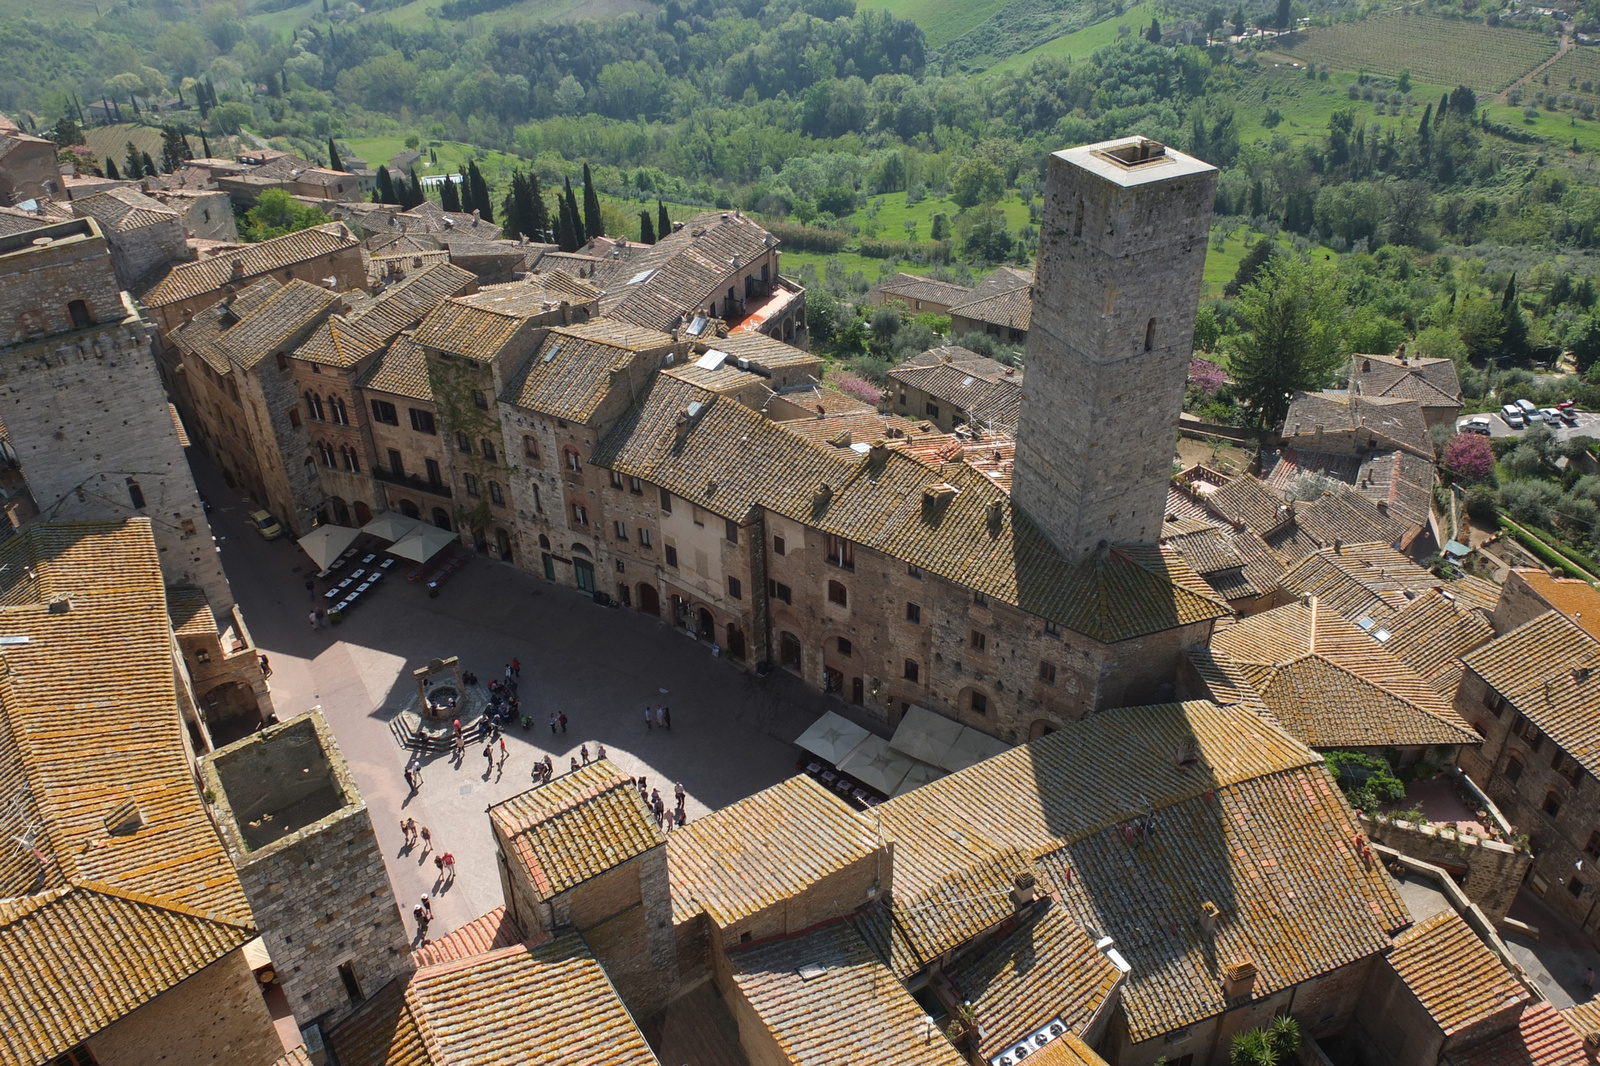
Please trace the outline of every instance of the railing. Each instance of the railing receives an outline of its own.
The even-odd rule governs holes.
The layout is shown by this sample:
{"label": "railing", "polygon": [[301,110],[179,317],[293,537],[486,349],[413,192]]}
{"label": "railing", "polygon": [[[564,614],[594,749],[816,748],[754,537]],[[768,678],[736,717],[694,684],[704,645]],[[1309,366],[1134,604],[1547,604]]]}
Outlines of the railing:
{"label": "railing", "polygon": [[374,466],[371,473],[378,481],[411,489],[446,499],[452,498],[451,488],[441,482],[432,482],[415,475],[397,474],[381,467]]}

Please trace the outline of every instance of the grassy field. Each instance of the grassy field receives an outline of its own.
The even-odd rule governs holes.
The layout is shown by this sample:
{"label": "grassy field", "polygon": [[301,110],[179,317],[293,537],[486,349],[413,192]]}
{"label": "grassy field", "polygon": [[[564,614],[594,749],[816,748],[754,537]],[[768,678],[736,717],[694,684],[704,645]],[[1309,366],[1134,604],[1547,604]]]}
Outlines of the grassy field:
{"label": "grassy field", "polygon": [[[875,284],[879,279],[882,265],[887,261],[863,256],[853,253],[839,253],[832,255],[822,253],[780,250],[781,273],[796,278],[806,264],[814,265],[822,278],[826,276],[826,262],[835,258],[846,274],[858,270],[864,274],[869,284]],[[899,272],[925,274],[932,270],[932,265],[900,263],[897,268]]]}
{"label": "grassy field", "polygon": [[913,21],[924,31],[930,49],[937,48],[972,30],[1005,7],[1008,0],[873,0],[868,4],[861,5],[885,8],[896,16]]}
{"label": "grassy field", "polygon": [[[494,26],[510,22],[541,21],[566,21],[607,18],[629,13],[653,12],[658,9],[646,0],[522,0],[500,9],[475,16],[470,20],[476,24]],[[369,18],[387,21],[398,27],[413,30],[426,29],[433,19],[427,14],[428,8],[438,8],[443,0],[412,0],[404,5],[372,14]]]}
{"label": "grassy field", "polygon": [[1036,58],[1064,56],[1070,59],[1088,57],[1099,48],[1117,42],[1119,25],[1128,25],[1131,32],[1138,32],[1140,28],[1147,27],[1152,17],[1165,18],[1158,4],[1144,3],[1128,8],[1121,16],[1114,16],[1088,27],[1053,39],[995,64],[985,72],[989,74],[1009,70],[1024,69]]}
{"label": "grassy field", "polygon": [[42,3],[37,0],[0,0],[0,19],[30,16],[52,23],[64,20],[80,23],[92,22],[97,18],[100,10],[110,6],[110,0],[98,5],[94,0],[56,0],[50,3]]}
{"label": "grassy field", "polygon": [[306,2],[274,12],[265,12],[252,15],[248,21],[253,25],[261,26],[275,35],[289,35],[314,14],[321,15],[321,0],[306,0]]}
{"label": "grassy field", "polygon": [[1581,149],[1587,152],[1600,152],[1600,123],[1585,119],[1571,111],[1550,112],[1541,109],[1532,121],[1525,119],[1522,108],[1496,104],[1485,108],[1491,121],[1527,131],[1549,139],[1555,151],[1565,146],[1569,149],[1575,138]]}
{"label": "grassy field", "polygon": [[[459,142],[444,142],[431,150],[438,154],[438,166],[430,165],[427,144],[422,145],[423,157],[418,163],[417,172],[419,176],[461,172],[471,157],[479,160],[479,168],[487,182],[495,184],[508,177],[511,170],[519,167],[526,169],[527,164],[514,156],[496,151],[477,153],[471,145]],[[352,151],[374,168],[405,149],[404,137],[340,138],[340,144],[347,144]]]}
{"label": "grassy field", "polygon": [[[915,240],[930,240],[932,219],[935,213],[945,213],[953,222],[960,208],[950,200],[930,196],[907,208],[905,192],[869,196],[869,206],[883,201],[876,214],[877,239],[887,241],[902,241],[908,239],[904,224],[907,220],[917,222]],[[1014,194],[997,205],[1004,213],[1013,232],[1028,223],[1028,208]],[[848,216],[848,221],[867,230],[874,221],[865,207]]]}
{"label": "grassy field", "polygon": [[1463,82],[1480,91],[1499,91],[1554,54],[1557,46],[1552,38],[1526,30],[1490,27],[1480,21],[1467,21],[1422,14],[1387,13],[1328,27],[1314,27],[1285,49],[1299,60],[1326,64],[1337,70],[1372,72],[1396,76],[1407,70],[1417,80],[1433,83],[1454,84]]}

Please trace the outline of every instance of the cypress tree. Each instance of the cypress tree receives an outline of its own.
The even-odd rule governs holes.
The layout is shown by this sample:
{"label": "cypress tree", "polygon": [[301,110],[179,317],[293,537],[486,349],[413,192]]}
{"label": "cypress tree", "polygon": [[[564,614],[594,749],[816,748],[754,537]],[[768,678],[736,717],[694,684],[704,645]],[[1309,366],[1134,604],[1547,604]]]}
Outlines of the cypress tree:
{"label": "cypress tree", "polygon": [[583,166],[584,208],[585,231],[590,239],[605,234],[604,225],[597,193],[595,192],[589,164],[586,162]]}
{"label": "cypress tree", "polygon": [[135,95],[130,91],[130,104],[135,115],[140,116],[141,112]]}
{"label": "cypress tree", "polygon": [[126,152],[123,170],[129,180],[136,180],[143,175],[143,162],[139,151],[130,139],[126,144]]}
{"label": "cypress tree", "polygon": [[469,210],[477,210],[481,219],[486,222],[493,222],[493,212],[486,183],[474,161],[469,161],[467,179],[471,195],[463,202]]}
{"label": "cypress tree", "polygon": [[104,176],[112,180],[120,180],[120,175],[112,158],[107,157],[103,166]]}
{"label": "cypress tree", "polygon": [[668,213],[662,201],[658,199],[658,214],[656,228],[657,240],[663,239],[673,232]]}
{"label": "cypress tree", "polygon": [[212,157],[207,138],[204,132],[201,132],[202,144],[202,149],[205,157],[210,158]]}
{"label": "cypress tree", "polygon": [[182,109],[186,107],[180,82],[177,88],[178,101],[180,109]]}
{"label": "cypress tree", "polygon": [[445,211],[460,212],[462,207],[459,191],[456,183],[449,179],[454,175],[446,175],[446,179],[441,188],[441,205]]}
{"label": "cypress tree", "polygon": [[577,250],[579,243],[576,239],[568,198],[564,196],[558,196],[558,203],[559,217],[557,228],[557,244],[561,251],[572,252]]}
{"label": "cypress tree", "polygon": [[412,168],[409,183],[403,178],[398,191],[405,209],[409,210],[420,205],[427,199],[420,184],[420,180]]}
{"label": "cypress tree", "polygon": [[524,221],[524,232],[532,239],[547,243],[552,242],[551,227],[547,205],[543,198],[537,174],[529,173],[526,185],[528,200],[525,210]]}
{"label": "cypress tree", "polygon": [[328,140],[329,158],[329,167],[333,170],[343,172],[345,168],[332,137],[330,136]]}
{"label": "cypress tree", "polygon": [[378,203],[391,204],[397,204],[398,200],[395,195],[392,179],[387,165],[381,165],[377,173],[375,194]]}
{"label": "cypress tree", "polygon": [[566,178],[564,185],[564,195],[574,241],[573,251],[582,246],[588,240],[570,178]]}
{"label": "cypress tree", "polygon": [[639,211],[641,243],[652,245],[657,242],[652,220],[649,211]]}
{"label": "cypress tree", "polygon": [[149,177],[153,177],[158,176],[158,171],[151,157],[148,152],[143,152],[141,155],[144,176]]}
{"label": "cypress tree", "polygon": [[1503,294],[1501,309],[1503,315],[1514,306],[1516,298],[1515,273],[1513,272],[1507,284]]}

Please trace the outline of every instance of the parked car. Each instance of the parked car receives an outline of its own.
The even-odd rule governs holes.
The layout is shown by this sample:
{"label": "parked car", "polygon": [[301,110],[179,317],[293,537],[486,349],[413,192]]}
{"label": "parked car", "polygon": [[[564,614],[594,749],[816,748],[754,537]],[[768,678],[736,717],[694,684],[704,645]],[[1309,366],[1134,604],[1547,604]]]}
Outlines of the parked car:
{"label": "parked car", "polygon": [[1526,423],[1522,411],[1515,405],[1507,404],[1500,409],[1500,416],[1511,429],[1523,429]]}
{"label": "parked car", "polygon": [[1515,404],[1522,414],[1526,423],[1530,425],[1534,423],[1539,417],[1539,409],[1532,401],[1525,399],[1518,399]]}
{"label": "parked car", "polygon": [[283,536],[284,532],[283,528],[271,514],[263,509],[251,513],[250,518],[258,533],[265,539],[269,541]]}
{"label": "parked car", "polygon": [[1490,436],[1492,432],[1491,419],[1485,415],[1476,415],[1462,421],[1457,427],[1458,432]]}
{"label": "parked car", "polygon": [[1562,424],[1560,413],[1556,408],[1544,408],[1538,412],[1545,424],[1553,428],[1559,428]]}
{"label": "parked car", "polygon": [[1562,420],[1569,425],[1575,425],[1578,423],[1576,406],[1573,401],[1569,400],[1557,404],[1556,408]]}

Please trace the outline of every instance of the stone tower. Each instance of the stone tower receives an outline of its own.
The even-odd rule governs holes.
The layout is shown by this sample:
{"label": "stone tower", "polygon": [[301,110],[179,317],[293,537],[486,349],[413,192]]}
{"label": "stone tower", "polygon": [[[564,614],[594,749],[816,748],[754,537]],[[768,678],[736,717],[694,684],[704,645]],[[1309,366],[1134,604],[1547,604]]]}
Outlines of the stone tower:
{"label": "stone tower", "polygon": [[1135,137],[1059,151],[1050,158],[1013,478],[1013,499],[1069,560],[1081,560],[1101,543],[1154,543],[1160,534],[1202,280],[1217,176],[1215,167],[1148,139]]}

